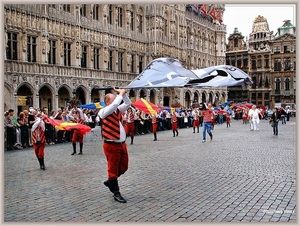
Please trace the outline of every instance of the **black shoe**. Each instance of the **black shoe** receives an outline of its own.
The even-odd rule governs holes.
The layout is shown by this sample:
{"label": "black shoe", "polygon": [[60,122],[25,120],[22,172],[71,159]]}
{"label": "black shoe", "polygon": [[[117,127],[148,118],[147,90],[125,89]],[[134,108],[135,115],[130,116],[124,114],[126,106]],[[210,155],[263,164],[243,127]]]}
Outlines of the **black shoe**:
{"label": "black shoe", "polygon": [[84,153],[80,152],[79,151],[78,155],[82,155]]}
{"label": "black shoe", "polygon": [[76,152],[74,152],[70,155],[72,155],[76,154]]}
{"label": "black shoe", "polygon": [[123,198],[119,192],[117,193],[115,193],[113,197],[114,197],[115,200],[121,203],[126,203],[127,201]]}

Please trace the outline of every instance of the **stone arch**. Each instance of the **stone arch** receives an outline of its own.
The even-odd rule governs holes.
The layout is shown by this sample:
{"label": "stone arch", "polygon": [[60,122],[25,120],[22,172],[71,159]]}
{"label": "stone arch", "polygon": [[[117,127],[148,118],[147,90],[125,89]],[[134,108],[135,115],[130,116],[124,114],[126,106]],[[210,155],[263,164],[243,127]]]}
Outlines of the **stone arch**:
{"label": "stone arch", "polygon": [[39,105],[41,109],[44,108],[48,108],[49,113],[54,107],[54,95],[55,91],[53,87],[48,83],[45,83],[40,87],[38,91],[39,101]]}

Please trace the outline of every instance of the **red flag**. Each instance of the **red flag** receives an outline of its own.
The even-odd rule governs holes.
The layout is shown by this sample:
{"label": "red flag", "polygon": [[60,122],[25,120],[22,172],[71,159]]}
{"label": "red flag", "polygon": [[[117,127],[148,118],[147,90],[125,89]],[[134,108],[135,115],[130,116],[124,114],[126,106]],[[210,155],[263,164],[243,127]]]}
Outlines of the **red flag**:
{"label": "red flag", "polygon": [[213,5],[209,13],[210,17],[214,19],[215,21],[217,19],[216,14],[215,8],[214,5]]}
{"label": "red flag", "polygon": [[200,11],[206,15],[208,15],[208,5],[206,4],[202,4],[201,8],[200,6]]}
{"label": "red flag", "polygon": [[77,129],[79,130],[81,134],[86,134],[86,133],[91,131],[91,128],[89,126],[82,124],[78,123],[68,122],[61,120],[54,119],[48,118],[47,117],[48,122],[57,129],[60,130],[68,130]]}
{"label": "red flag", "polygon": [[223,21],[222,16],[222,11],[220,9],[216,12],[216,16],[219,23],[222,24]]}

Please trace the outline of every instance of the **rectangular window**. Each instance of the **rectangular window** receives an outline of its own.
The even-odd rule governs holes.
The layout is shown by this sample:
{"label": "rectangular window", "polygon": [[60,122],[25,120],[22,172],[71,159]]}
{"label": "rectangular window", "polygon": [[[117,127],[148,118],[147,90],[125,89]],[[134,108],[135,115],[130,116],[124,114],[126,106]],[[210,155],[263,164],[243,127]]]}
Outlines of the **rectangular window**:
{"label": "rectangular window", "polygon": [[259,59],[257,61],[257,68],[262,68],[262,61],[263,60]]}
{"label": "rectangular window", "polygon": [[49,4],[48,6],[52,8],[56,8],[55,5],[56,4]]}
{"label": "rectangular window", "polygon": [[274,53],[280,53],[280,46],[274,46]]}
{"label": "rectangular window", "polygon": [[134,16],[133,12],[130,12],[131,17],[131,21],[130,28],[131,26],[131,31],[134,31]]}
{"label": "rectangular window", "polygon": [[94,48],[94,69],[100,69],[100,49],[98,48]]}
{"label": "rectangular window", "polygon": [[285,57],[284,60],[284,65],[283,63],[284,71],[288,71],[291,70],[291,62],[290,57]]}
{"label": "rectangular window", "polygon": [[269,59],[265,59],[265,68],[269,68]]}
{"label": "rectangular window", "polygon": [[124,54],[125,53],[120,53],[119,51],[118,56],[118,70],[119,72],[123,72],[123,62],[124,58],[123,60]]}
{"label": "rectangular window", "polygon": [[80,10],[80,15],[86,17],[87,13],[86,15],[87,10],[86,7],[87,9],[86,4],[82,4]]}
{"label": "rectangular window", "polygon": [[109,57],[108,66],[108,70],[111,71],[113,70],[113,51],[109,51]]}
{"label": "rectangular window", "polygon": [[36,45],[37,45],[36,41],[36,37],[31,36],[27,36],[27,47],[26,51],[27,57],[27,62],[36,62]]}
{"label": "rectangular window", "polygon": [[282,67],[281,63],[281,59],[279,58],[275,58],[274,63],[274,71],[281,71],[281,67]]}
{"label": "rectangular window", "polygon": [[256,69],[256,60],[252,60],[252,69]]}
{"label": "rectangular window", "polygon": [[70,4],[64,4],[63,6],[63,10],[67,12],[70,12]]}
{"label": "rectangular window", "polygon": [[108,21],[109,24],[111,24],[113,23],[113,17],[112,19],[113,15],[113,9],[112,5],[109,5]]}
{"label": "rectangular window", "polygon": [[131,72],[134,73],[135,71],[136,64],[135,61],[135,56],[133,55],[131,55]]}
{"label": "rectangular window", "polygon": [[81,67],[83,68],[87,68],[87,46],[82,46],[82,50],[81,63]]}
{"label": "rectangular window", "polygon": [[6,56],[8,60],[17,60],[17,43],[18,45],[17,38],[17,34],[8,32],[7,35],[7,43],[6,52]]}
{"label": "rectangular window", "polygon": [[71,45],[70,43],[66,43],[65,41],[64,46],[64,66],[71,66]]}
{"label": "rectangular window", "polygon": [[142,15],[138,15],[139,19],[139,23],[138,30],[141,34],[143,31],[143,25],[142,27],[143,23],[143,19]]}
{"label": "rectangular window", "polygon": [[144,70],[143,65],[143,56],[139,56],[139,73],[140,73]]}
{"label": "rectangular window", "polygon": [[95,20],[99,20],[99,5],[98,4],[94,4],[93,9],[93,19]]}
{"label": "rectangular window", "polygon": [[48,64],[56,64],[56,41],[52,40],[49,40],[49,45],[50,49],[48,53]]}
{"label": "rectangular window", "polygon": [[123,8],[119,7],[118,8],[118,25],[119,27],[123,27]]}
{"label": "rectangular window", "polygon": [[285,45],[284,48],[284,53],[286,53],[290,52],[290,45]]}

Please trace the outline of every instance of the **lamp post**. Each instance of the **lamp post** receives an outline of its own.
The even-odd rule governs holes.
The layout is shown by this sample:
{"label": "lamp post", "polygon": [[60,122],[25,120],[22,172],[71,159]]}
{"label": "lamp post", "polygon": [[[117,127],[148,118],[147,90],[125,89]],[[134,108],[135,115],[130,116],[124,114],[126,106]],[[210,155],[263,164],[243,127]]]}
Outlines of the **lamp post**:
{"label": "lamp post", "polygon": [[73,89],[72,93],[74,98],[76,97],[76,92],[77,94],[76,89]]}

